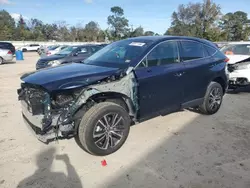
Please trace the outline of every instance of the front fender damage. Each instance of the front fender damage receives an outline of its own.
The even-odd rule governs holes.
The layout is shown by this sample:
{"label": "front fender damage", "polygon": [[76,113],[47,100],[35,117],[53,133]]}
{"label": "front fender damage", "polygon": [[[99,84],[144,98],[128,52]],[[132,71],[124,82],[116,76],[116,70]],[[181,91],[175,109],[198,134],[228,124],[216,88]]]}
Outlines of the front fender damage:
{"label": "front fender damage", "polygon": [[[56,139],[62,139],[74,137],[77,132],[77,119],[79,123],[79,120],[76,115],[82,107],[88,110],[89,104],[94,105],[97,101],[93,101],[93,97],[97,95],[101,95],[107,93],[117,93],[121,95],[128,106],[130,115],[132,118],[136,118],[138,109],[139,109],[137,94],[137,86],[138,88],[136,77],[134,72],[132,69],[122,76],[115,77],[111,77],[100,81],[95,84],[90,85],[82,89],[74,100],[66,107],[59,109],[53,109],[53,105],[49,104],[54,102],[47,100],[52,98],[46,95],[45,100],[43,102],[45,108],[44,111],[43,118],[40,122],[39,126],[44,133],[41,135],[37,135],[38,139],[43,142],[48,143]],[[43,122],[43,126],[40,124],[45,120],[49,120],[49,122]],[[29,122],[29,120],[26,115],[26,121]],[[46,124],[46,129],[44,129],[44,124]],[[48,132],[45,131],[48,130]]]}

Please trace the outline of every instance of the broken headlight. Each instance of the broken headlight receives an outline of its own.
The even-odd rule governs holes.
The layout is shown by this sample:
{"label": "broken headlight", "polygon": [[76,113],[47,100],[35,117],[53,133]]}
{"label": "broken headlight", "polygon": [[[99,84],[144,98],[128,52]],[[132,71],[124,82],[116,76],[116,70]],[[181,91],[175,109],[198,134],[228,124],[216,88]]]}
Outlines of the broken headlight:
{"label": "broken headlight", "polygon": [[242,63],[241,63],[236,66],[236,70],[239,70],[250,69],[250,62],[244,62]]}

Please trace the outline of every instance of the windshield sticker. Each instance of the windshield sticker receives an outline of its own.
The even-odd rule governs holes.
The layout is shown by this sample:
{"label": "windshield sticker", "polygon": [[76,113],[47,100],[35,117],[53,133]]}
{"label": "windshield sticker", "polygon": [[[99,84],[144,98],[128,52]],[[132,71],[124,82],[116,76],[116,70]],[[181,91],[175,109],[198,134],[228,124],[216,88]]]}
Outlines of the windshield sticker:
{"label": "windshield sticker", "polygon": [[137,46],[141,47],[145,45],[145,43],[137,42],[133,42],[128,45],[133,46]]}

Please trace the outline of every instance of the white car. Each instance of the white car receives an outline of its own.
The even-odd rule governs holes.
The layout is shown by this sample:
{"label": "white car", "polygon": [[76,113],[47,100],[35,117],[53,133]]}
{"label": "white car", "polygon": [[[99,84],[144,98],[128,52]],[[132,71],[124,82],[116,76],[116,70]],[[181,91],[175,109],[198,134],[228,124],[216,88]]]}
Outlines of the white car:
{"label": "white car", "polygon": [[57,53],[67,47],[69,46],[63,45],[61,46],[56,46],[49,48],[47,52],[46,53],[47,56],[53,55]]}
{"label": "white car", "polygon": [[6,62],[9,62],[13,60],[13,55],[11,51],[7,49],[0,49],[0,64],[2,64]]}
{"label": "white car", "polygon": [[228,61],[229,81],[229,89],[236,89],[240,87],[242,87],[250,85],[250,41],[249,43],[243,42],[245,43],[241,43],[229,44],[223,47],[222,47],[221,51],[227,56],[229,60]]}
{"label": "white car", "polygon": [[20,50],[24,52],[31,51],[39,51],[37,50],[41,47],[40,46],[39,44],[28,44],[30,45],[26,45],[20,48]]}

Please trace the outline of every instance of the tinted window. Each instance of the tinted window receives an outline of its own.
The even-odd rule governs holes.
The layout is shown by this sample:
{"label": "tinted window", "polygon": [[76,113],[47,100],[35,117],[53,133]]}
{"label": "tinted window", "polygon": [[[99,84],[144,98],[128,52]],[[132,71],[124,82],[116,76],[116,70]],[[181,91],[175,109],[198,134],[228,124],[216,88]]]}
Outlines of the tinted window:
{"label": "tinted window", "polygon": [[196,59],[202,58],[204,57],[204,53],[203,46],[201,43],[190,41],[181,41],[182,50],[181,51],[181,59],[184,61]]}
{"label": "tinted window", "polygon": [[81,54],[87,53],[88,51],[87,47],[81,47],[78,49],[78,53]]}
{"label": "tinted window", "polygon": [[213,56],[216,52],[217,50],[213,48],[208,46],[204,46],[209,55],[209,56]]}
{"label": "tinted window", "polygon": [[94,52],[95,52],[101,49],[103,47],[99,46],[92,46],[91,48],[93,53]]}
{"label": "tinted window", "polygon": [[71,53],[72,51],[77,49],[79,47],[75,46],[71,46],[64,48],[64,49],[57,53],[55,54],[58,55],[67,55]]}
{"label": "tinted window", "polygon": [[65,49],[67,46],[63,46],[62,48],[61,46],[61,50]]}
{"label": "tinted window", "polygon": [[153,49],[148,55],[146,59],[140,65],[140,67],[148,67],[164,65],[175,63],[179,62],[178,47],[177,42],[173,41],[169,41],[160,44]]}

